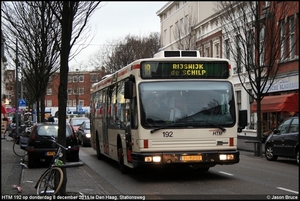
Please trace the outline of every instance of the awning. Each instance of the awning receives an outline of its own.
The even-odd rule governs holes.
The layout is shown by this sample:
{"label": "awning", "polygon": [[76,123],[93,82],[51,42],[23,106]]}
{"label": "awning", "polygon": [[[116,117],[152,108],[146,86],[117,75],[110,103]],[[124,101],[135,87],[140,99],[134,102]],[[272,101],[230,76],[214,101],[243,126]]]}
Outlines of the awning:
{"label": "awning", "polygon": [[[291,94],[287,94],[272,96],[266,96],[262,99],[261,104],[261,112],[265,113],[268,112],[298,112],[299,108],[299,104],[298,100],[299,96],[298,93],[293,93]],[[256,101],[254,101],[251,107],[251,112],[257,112],[257,105]]]}

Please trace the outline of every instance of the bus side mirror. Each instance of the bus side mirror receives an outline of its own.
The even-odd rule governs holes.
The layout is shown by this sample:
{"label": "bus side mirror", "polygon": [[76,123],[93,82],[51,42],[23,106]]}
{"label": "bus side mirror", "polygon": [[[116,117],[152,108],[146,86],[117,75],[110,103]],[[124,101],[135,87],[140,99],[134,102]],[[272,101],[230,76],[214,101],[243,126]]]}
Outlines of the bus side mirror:
{"label": "bus side mirror", "polygon": [[247,118],[247,110],[239,110],[239,115],[238,128],[238,132],[242,132],[242,131],[247,125],[247,121],[248,123]]}
{"label": "bus side mirror", "polygon": [[127,99],[132,99],[133,97],[133,87],[134,85],[132,81],[126,81],[125,83],[124,94],[124,98]]}

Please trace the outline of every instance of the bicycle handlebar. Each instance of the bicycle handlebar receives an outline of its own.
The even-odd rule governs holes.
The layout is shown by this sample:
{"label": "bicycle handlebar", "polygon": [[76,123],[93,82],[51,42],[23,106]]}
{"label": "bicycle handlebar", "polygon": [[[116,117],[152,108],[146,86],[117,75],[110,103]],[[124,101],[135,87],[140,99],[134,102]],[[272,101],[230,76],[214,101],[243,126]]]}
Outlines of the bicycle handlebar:
{"label": "bicycle handlebar", "polygon": [[53,136],[51,136],[51,140],[48,139],[48,140],[53,142],[59,146],[61,148],[67,151],[69,151],[70,147],[65,147],[57,142],[55,137]]}

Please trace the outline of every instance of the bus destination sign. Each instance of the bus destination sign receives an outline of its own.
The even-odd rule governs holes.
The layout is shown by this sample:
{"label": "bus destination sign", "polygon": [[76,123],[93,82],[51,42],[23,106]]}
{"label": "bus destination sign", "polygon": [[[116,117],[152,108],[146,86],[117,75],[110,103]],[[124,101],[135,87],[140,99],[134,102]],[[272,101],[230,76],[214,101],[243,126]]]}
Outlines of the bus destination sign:
{"label": "bus destination sign", "polygon": [[227,79],[229,76],[229,66],[228,62],[224,61],[200,61],[202,62],[196,61],[183,61],[185,62],[179,61],[170,62],[160,61],[146,61],[141,63],[141,77],[144,79],[152,79],[175,78],[194,78],[192,79],[198,78],[205,79],[203,78],[210,79]]}

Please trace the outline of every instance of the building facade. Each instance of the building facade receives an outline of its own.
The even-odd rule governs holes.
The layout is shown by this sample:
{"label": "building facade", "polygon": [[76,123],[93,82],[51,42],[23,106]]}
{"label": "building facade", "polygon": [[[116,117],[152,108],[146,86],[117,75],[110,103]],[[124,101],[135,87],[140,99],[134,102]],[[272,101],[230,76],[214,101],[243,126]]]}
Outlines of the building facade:
{"label": "building facade", "polygon": [[[207,2],[171,1],[162,7],[156,14],[160,17],[161,27],[161,40],[162,50],[191,49],[196,49],[200,51],[201,56],[206,57],[226,58],[231,61],[233,70],[233,80],[237,99],[236,101],[239,109],[246,109],[248,112],[248,128],[256,129],[257,116],[253,99],[247,92],[252,90],[248,79],[244,81],[247,91],[243,87],[238,76],[238,72],[247,66],[240,67],[228,50],[229,44],[236,40],[235,38],[228,38],[225,32],[225,28],[220,21],[220,17],[225,13],[222,11],[217,12],[216,2]],[[296,100],[299,92],[299,3],[295,1],[289,2],[285,9],[289,12],[282,12],[282,2],[261,1],[258,5],[262,17],[266,11],[274,6],[278,8],[274,10],[274,18],[273,23],[280,30],[281,44],[272,44],[281,46],[281,52],[276,61],[275,65],[280,65],[276,78],[273,83],[269,83],[270,89],[265,93],[265,97],[271,96],[273,100],[284,94],[295,94]],[[270,111],[266,109],[268,104],[268,97],[261,101],[262,116],[263,122],[263,131],[271,129],[277,125],[286,115],[294,115],[299,106],[298,101],[295,104],[295,111],[285,111],[281,110],[279,104],[276,110]],[[179,36],[180,31],[173,29],[179,26],[186,30],[181,32]],[[271,47],[265,47],[266,51],[270,53]],[[187,44],[186,41],[192,41],[193,44]],[[185,42],[185,45],[177,45]],[[269,87],[265,86],[264,91]],[[268,58],[268,53],[264,56]],[[290,44],[296,44],[294,47]],[[235,48],[239,48],[237,44]],[[248,22],[251,23],[251,18]]]}
{"label": "building facade", "polygon": [[[98,82],[105,75],[104,71],[81,71],[77,70],[72,72],[69,72],[68,77],[68,87],[67,92],[68,96],[67,105],[67,115],[70,116],[83,115],[87,116],[90,111],[90,89],[92,84]],[[45,112],[54,116],[58,116],[58,108],[59,104],[58,99],[58,92],[60,81],[60,73],[54,73],[51,77],[48,85],[47,92],[45,98]]]}

